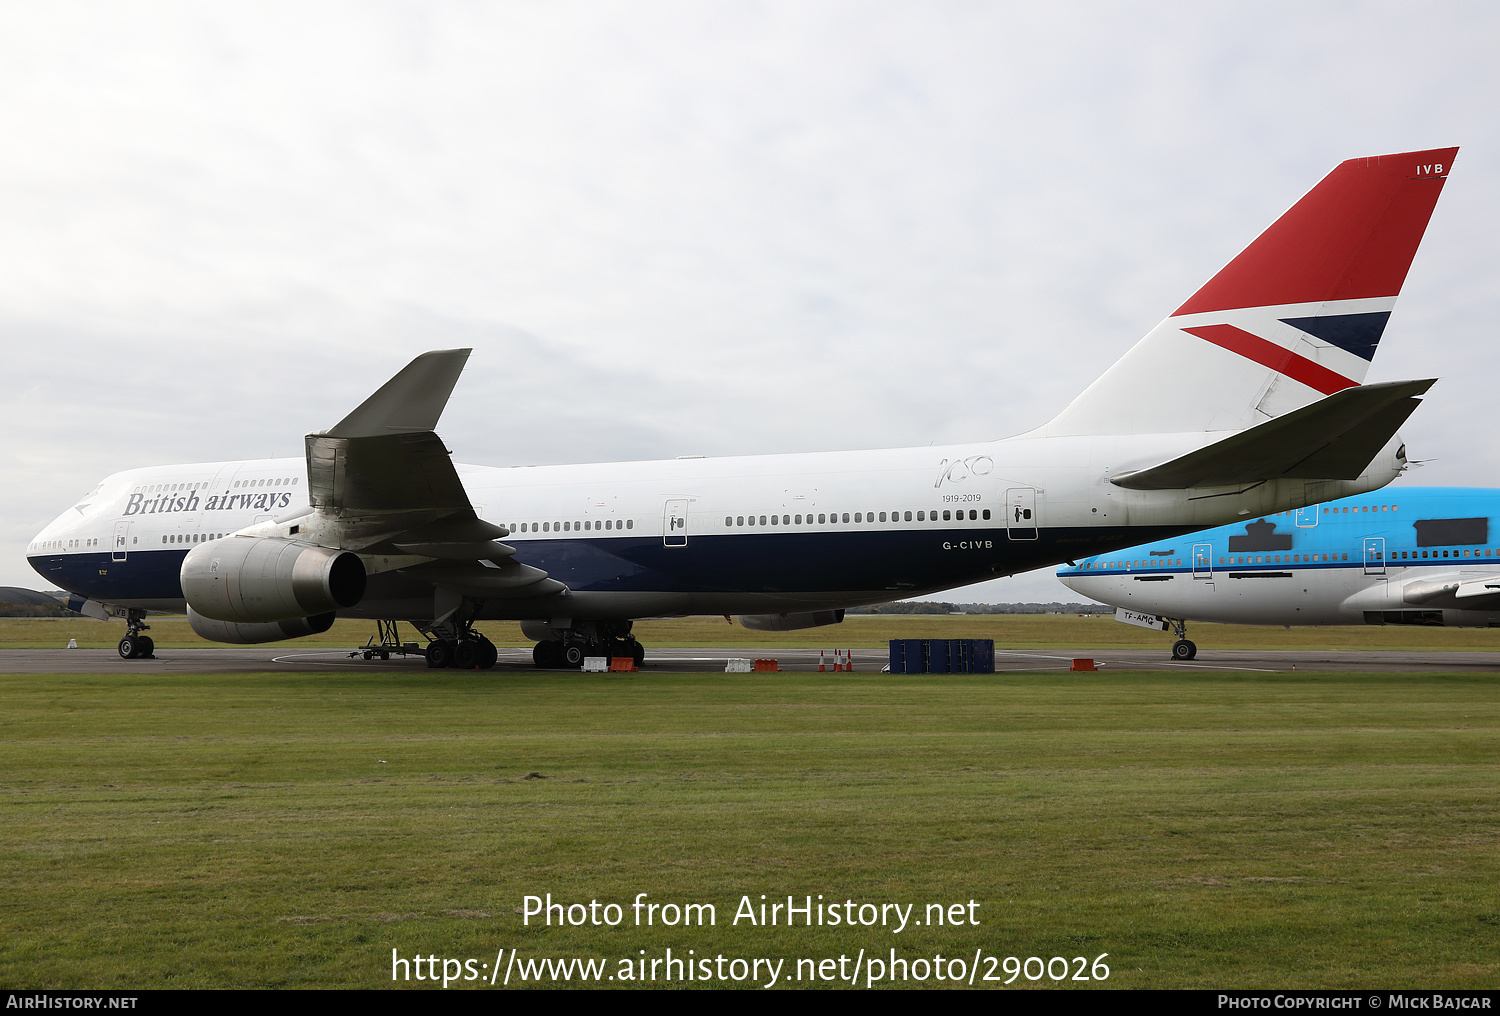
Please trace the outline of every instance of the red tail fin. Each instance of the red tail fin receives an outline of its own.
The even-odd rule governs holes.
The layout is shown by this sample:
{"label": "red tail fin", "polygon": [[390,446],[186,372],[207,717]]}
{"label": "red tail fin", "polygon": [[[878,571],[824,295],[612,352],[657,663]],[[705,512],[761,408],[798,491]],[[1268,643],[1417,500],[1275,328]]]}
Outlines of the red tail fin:
{"label": "red tail fin", "polygon": [[1399,292],[1456,155],[1457,147],[1349,160],[1337,167],[1177,310],[1174,316],[1237,308],[1396,296]]}

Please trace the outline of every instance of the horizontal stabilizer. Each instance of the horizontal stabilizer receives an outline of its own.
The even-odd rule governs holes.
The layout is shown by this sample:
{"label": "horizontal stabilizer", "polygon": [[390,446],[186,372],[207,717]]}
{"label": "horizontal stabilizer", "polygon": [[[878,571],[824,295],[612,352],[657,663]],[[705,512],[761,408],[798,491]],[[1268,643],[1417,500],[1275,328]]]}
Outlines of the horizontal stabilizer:
{"label": "horizontal stabilizer", "polygon": [[1357,479],[1412,412],[1436,379],[1385,383],[1345,389],[1314,403],[1157,466],[1111,477],[1113,484],[1130,489],[1157,490],[1238,485],[1280,478],[1313,479]]}
{"label": "horizontal stabilizer", "polygon": [[362,438],[404,433],[420,433],[434,430],[471,352],[468,348],[430,351],[417,357],[335,426],[324,433],[329,437]]}

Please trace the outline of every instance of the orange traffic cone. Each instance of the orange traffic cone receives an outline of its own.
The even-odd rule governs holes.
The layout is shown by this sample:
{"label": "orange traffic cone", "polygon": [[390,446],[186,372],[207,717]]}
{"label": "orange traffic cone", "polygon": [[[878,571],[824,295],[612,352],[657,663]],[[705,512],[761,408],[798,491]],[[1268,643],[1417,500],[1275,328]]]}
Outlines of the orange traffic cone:
{"label": "orange traffic cone", "polygon": [[824,656],[824,651],[820,650],[820,654],[818,668],[818,672],[824,672],[826,671]]}

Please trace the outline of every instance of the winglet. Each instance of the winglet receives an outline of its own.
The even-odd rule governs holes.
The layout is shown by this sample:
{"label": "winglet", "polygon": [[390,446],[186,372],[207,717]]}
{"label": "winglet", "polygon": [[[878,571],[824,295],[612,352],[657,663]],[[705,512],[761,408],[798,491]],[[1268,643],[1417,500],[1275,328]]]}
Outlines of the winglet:
{"label": "winglet", "polygon": [[418,356],[324,435],[329,437],[358,438],[433,431],[472,350],[462,348],[430,351]]}

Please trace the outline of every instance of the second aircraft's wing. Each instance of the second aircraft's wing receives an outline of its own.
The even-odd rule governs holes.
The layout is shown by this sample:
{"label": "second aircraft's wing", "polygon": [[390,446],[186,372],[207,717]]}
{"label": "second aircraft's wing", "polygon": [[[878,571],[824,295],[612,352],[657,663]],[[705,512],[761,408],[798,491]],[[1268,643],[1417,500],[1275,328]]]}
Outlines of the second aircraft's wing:
{"label": "second aircraft's wing", "polygon": [[1311,479],[1356,479],[1415,409],[1436,379],[1375,384],[1344,389],[1326,398],[1159,465],[1113,476],[1110,482],[1129,489],[1155,490],[1238,485],[1280,478]]}
{"label": "second aircraft's wing", "polygon": [[1441,608],[1490,611],[1500,608],[1500,575],[1472,576],[1450,574],[1407,583],[1402,589],[1402,600],[1408,604]]}

